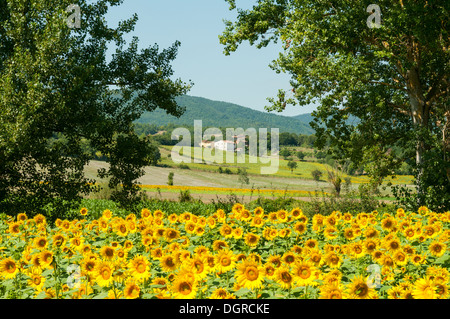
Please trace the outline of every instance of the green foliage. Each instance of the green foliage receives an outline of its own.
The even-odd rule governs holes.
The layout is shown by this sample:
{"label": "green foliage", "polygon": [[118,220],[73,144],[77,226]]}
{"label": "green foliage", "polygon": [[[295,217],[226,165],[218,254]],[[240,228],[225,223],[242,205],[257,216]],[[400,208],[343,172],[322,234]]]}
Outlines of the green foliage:
{"label": "green foliage", "polygon": [[[191,85],[172,79],[173,71],[170,64],[175,59],[180,43],[176,41],[170,48],[160,51],[157,45],[138,51],[138,39],[134,37],[126,48],[124,36],[132,31],[137,21],[136,15],[118,24],[116,28],[109,27],[104,18],[110,6],[120,5],[122,1],[111,0],[77,1],[82,13],[81,29],[70,29],[66,22],[68,14],[64,10],[73,1],[65,0],[56,2],[47,0],[8,0],[0,2],[0,202],[0,210],[9,213],[26,212],[30,215],[46,211],[44,207],[50,204],[55,211],[69,209],[93,190],[88,184],[95,182],[84,177],[83,167],[96,156],[104,156],[111,168],[98,172],[102,177],[110,177],[110,187],[115,190],[112,197],[126,206],[139,199],[138,190],[132,183],[143,174],[142,167],[158,161],[158,153],[145,137],[138,137],[134,131],[133,123],[144,113],[160,108],[176,116],[180,116],[184,110],[176,104],[175,97],[187,93]],[[108,47],[115,47],[115,52],[109,61],[106,55]]]}
{"label": "green foliage", "polygon": [[248,185],[250,182],[248,175],[247,170],[246,168],[241,168],[239,167],[237,172],[238,176],[238,182],[242,185]]}
{"label": "green foliage", "polygon": [[170,186],[173,186],[174,184],[173,177],[174,179],[174,173],[172,172],[170,172],[168,176],[168,183],[166,183]]}
{"label": "green foliage", "polygon": [[178,200],[180,203],[189,202],[193,201],[194,200],[192,196],[191,195],[189,190],[180,190],[180,192]]}
{"label": "green foliage", "polygon": [[316,169],[312,171],[311,174],[314,179],[314,180],[319,181],[322,175],[323,175],[322,171],[321,171],[317,169]]}
{"label": "green foliage", "polygon": [[301,161],[303,161],[306,155],[307,154],[301,151],[298,151],[296,154],[297,158]]}
{"label": "green foliage", "polygon": [[279,155],[283,157],[286,161],[292,154],[292,153],[290,149],[286,148],[282,148],[279,153]]}
{"label": "green foliage", "polygon": [[292,174],[295,168],[296,169],[298,165],[297,162],[290,160],[287,164],[288,167],[291,171]]}

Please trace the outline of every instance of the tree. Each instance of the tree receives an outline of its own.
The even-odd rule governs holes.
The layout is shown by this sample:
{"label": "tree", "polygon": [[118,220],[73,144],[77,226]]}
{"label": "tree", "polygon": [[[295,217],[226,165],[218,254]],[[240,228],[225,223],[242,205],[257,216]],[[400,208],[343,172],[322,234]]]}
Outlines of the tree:
{"label": "tree", "polygon": [[250,182],[248,175],[247,170],[246,168],[238,168],[237,175],[238,173],[238,180],[241,185],[248,185]]}
{"label": "tree", "polygon": [[287,165],[291,171],[291,175],[292,174],[294,169],[296,169],[298,165],[297,162],[291,160],[291,161],[288,162]]}
{"label": "tree", "polygon": [[[69,14],[65,10],[72,1],[66,0],[56,2],[48,0],[1,0],[0,8],[0,210],[7,213],[26,211],[32,215],[43,210],[45,205],[52,204],[56,212],[77,203],[83,195],[93,190],[83,172],[84,167],[93,157],[82,150],[82,140],[87,140],[92,148],[108,157],[109,168],[99,171],[99,177],[110,178],[109,186],[115,189],[113,196],[122,203],[140,198],[136,181],[143,173],[142,168],[151,163],[153,149],[147,139],[138,137],[134,131],[133,122],[139,118],[143,112],[161,108],[178,117],[185,111],[176,104],[175,97],[186,93],[191,86],[179,80],[172,80],[173,71],[170,64],[175,59],[180,43],[176,41],[170,48],[160,51],[158,45],[140,50],[135,36],[127,46],[123,36],[132,31],[138,19],[137,14],[113,28],[107,25],[105,18],[109,6],[121,5],[122,0],[77,1],[82,13],[80,28],[71,28],[67,22]],[[106,54],[108,47],[115,48],[115,52],[108,61]],[[56,134],[65,137],[50,143],[51,138]]]}
{"label": "tree", "polygon": [[290,151],[288,148],[284,148],[279,152],[279,156],[280,154],[286,161],[288,157],[292,155],[291,149]]}
{"label": "tree", "polygon": [[311,174],[314,179],[314,180],[319,181],[321,177],[323,174],[320,170],[316,169],[312,171]]}
{"label": "tree", "polygon": [[[337,159],[350,159],[355,163],[371,164],[375,168],[369,173],[380,181],[391,174],[405,159],[388,150],[396,145],[409,151],[408,157],[415,159],[416,171],[416,206],[429,203],[427,193],[440,194],[448,199],[445,203],[433,203],[433,210],[444,211],[450,208],[450,175],[449,147],[450,93],[449,73],[450,45],[448,15],[450,3],[444,0],[428,1],[378,1],[382,18],[380,28],[369,28],[367,22],[371,13],[367,11],[368,1],[293,1],[258,0],[251,10],[237,9],[238,15],[236,22],[226,21],[226,28],[219,40],[225,47],[225,54],[231,54],[244,40],[260,49],[272,42],[281,42],[282,51],[271,67],[278,72],[285,72],[291,75],[292,92],[279,91],[278,98],[272,98],[267,110],[283,110],[287,104],[307,105],[315,101],[319,106],[313,114],[315,118],[311,124],[316,131],[316,146],[323,147],[326,141]],[[350,116],[360,119],[356,124],[345,123]],[[227,0],[232,11],[237,8],[234,0]],[[445,176],[433,180],[432,176]]]}
{"label": "tree", "polygon": [[303,161],[306,155],[307,154],[301,151],[298,151],[296,154],[297,158],[301,161]]}
{"label": "tree", "polygon": [[173,172],[169,172],[168,179],[168,184],[169,186],[173,186],[174,180],[173,182],[174,174]]}

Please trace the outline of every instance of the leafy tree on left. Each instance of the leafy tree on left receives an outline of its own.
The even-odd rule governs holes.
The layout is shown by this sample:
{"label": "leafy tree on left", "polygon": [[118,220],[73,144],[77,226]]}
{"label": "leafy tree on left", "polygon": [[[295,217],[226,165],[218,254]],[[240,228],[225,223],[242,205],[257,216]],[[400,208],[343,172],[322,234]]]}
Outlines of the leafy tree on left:
{"label": "leafy tree on left", "polygon": [[[138,51],[138,39],[134,37],[128,45],[123,36],[132,31],[137,21],[137,15],[119,23],[116,28],[108,27],[105,17],[109,7],[121,5],[124,0],[75,1],[81,9],[81,28],[70,28],[66,21],[70,14],[64,11],[74,0],[53,1],[47,0],[0,0],[0,211],[12,214],[25,211],[32,215],[52,207],[57,213],[78,203],[82,196],[91,192],[92,187],[82,171],[93,155],[83,152],[82,142],[88,140],[92,147],[106,155],[110,164],[109,169],[98,172],[100,177],[110,177],[110,187],[117,189],[112,196],[123,204],[132,202],[140,196],[135,182],[143,173],[143,167],[151,163],[153,147],[145,138],[140,138],[134,133],[133,122],[139,118],[143,112],[161,108],[170,114],[179,116],[185,111],[175,103],[175,97],[187,93],[192,84],[170,79],[173,74],[171,63],[176,57],[180,43],[176,41],[171,47],[160,51],[157,45]],[[115,47],[115,53],[107,60],[108,47]],[[51,138],[56,134],[65,137],[57,140]]]}

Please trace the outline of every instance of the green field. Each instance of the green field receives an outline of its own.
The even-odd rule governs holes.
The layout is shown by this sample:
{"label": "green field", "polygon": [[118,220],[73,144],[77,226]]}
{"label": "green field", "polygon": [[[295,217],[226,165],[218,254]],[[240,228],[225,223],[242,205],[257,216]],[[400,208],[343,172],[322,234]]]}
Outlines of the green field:
{"label": "green field", "polygon": [[[243,163],[238,163],[237,156],[234,154],[234,163],[225,163],[226,156],[224,151],[223,163],[219,164],[213,162],[212,158],[205,157],[204,160],[212,163],[194,163],[194,159],[202,159],[196,155],[193,148],[186,148],[187,154],[182,154],[189,163],[175,164],[171,157],[172,146],[160,146],[161,157],[160,166],[145,167],[145,175],[139,179],[139,184],[153,186],[158,185],[167,186],[169,172],[174,172],[174,186],[195,187],[189,191],[198,198],[211,198],[215,195],[224,196],[231,193],[244,196],[264,196],[273,197],[269,190],[278,191],[276,196],[280,196],[280,191],[291,191],[295,190],[313,193],[317,191],[328,193],[333,193],[332,185],[326,180],[327,170],[332,170],[329,165],[310,160],[304,161],[296,160],[298,166],[292,173],[287,166],[288,160],[279,157],[279,169],[276,174],[266,175],[261,174],[261,167],[271,164],[263,164],[258,160],[255,164],[250,163],[250,158],[247,154]],[[144,188],[152,197],[159,193],[168,198],[176,198],[181,190],[164,187],[159,189],[155,187]],[[93,161],[86,168],[87,177],[95,179],[97,169],[107,167],[107,162]],[[369,182],[368,176],[350,176],[343,174],[343,178],[350,177],[351,181],[350,189],[356,189],[360,184]],[[237,172],[239,167],[247,169],[249,184],[240,184]],[[392,183],[410,185],[412,180],[412,176],[396,176]],[[380,199],[391,200],[392,195],[388,186],[382,193]],[[321,171],[323,175],[319,181],[313,179],[311,172],[316,169]],[[228,168],[233,174],[219,173],[219,166],[224,170]],[[238,189],[251,189],[251,191],[243,191]],[[197,189],[202,186],[208,189]],[[107,181],[98,181],[103,184]],[[304,197],[310,196],[305,193]],[[297,199],[302,196],[298,194]]]}

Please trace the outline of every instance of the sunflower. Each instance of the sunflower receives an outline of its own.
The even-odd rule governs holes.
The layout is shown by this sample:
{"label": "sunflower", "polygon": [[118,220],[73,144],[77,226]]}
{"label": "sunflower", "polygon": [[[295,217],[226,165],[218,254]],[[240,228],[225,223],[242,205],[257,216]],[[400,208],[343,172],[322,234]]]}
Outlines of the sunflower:
{"label": "sunflower", "polygon": [[228,224],[224,224],[220,227],[219,231],[222,237],[227,238],[229,238],[233,237],[233,228]]}
{"label": "sunflower", "polygon": [[143,256],[141,255],[137,255],[128,263],[128,267],[130,271],[132,277],[136,280],[146,279],[150,277],[149,267],[149,263],[147,259]]}
{"label": "sunflower", "polygon": [[274,278],[279,285],[284,289],[288,289],[291,288],[294,279],[288,268],[283,266],[281,266],[275,270]]}
{"label": "sunflower", "polygon": [[103,246],[100,250],[100,254],[102,257],[103,258],[107,260],[112,260],[116,255],[115,250],[113,247],[109,246]]}
{"label": "sunflower", "polygon": [[10,224],[8,230],[10,234],[16,235],[20,233],[21,231],[22,222],[14,222]]}
{"label": "sunflower", "polygon": [[52,268],[51,265],[53,261],[53,252],[48,250],[44,250],[39,254],[39,258],[41,267],[46,268]]}
{"label": "sunflower", "polygon": [[381,265],[389,268],[393,268],[395,266],[395,262],[393,258],[388,254],[384,254],[379,260],[379,261]]}
{"label": "sunflower", "polygon": [[303,222],[302,222],[299,221],[294,224],[294,231],[300,235],[306,232],[307,230],[307,225]]}
{"label": "sunflower", "polygon": [[261,228],[265,223],[265,222],[262,217],[263,216],[257,215],[251,219],[250,226],[253,227]]}
{"label": "sunflower", "polygon": [[180,234],[180,233],[177,229],[171,228],[166,228],[164,231],[164,238],[168,241],[170,242],[179,238]]}
{"label": "sunflower", "polygon": [[160,261],[160,265],[163,271],[168,272],[174,271],[177,268],[178,264],[176,259],[174,255],[172,254],[168,254],[170,255],[165,255],[161,257]]}
{"label": "sunflower", "polygon": [[377,238],[379,236],[379,232],[376,228],[369,226],[364,231],[364,236],[366,239]]}
{"label": "sunflower", "polygon": [[[197,225],[195,231],[195,235],[197,236],[201,236],[205,233],[205,229],[204,226],[202,226],[198,224]],[[234,236],[234,231],[233,234]]]}
{"label": "sunflower", "polygon": [[233,229],[233,238],[236,239],[241,239],[243,235],[243,229],[241,227],[237,227]]}
{"label": "sunflower", "polygon": [[357,259],[363,257],[366,253],[366,252],[362,243],[360,242],[354,242],[349,245],[350,250],[350,254],[352,257]]}
{"label": "sunflower", "polygon": [[446,251],[447,250],[447,246],[445,243],[437,242],[439,241],[434,241],[429,245],[428,250],[433,256],[438,257],[442,256]]}
{"label": "sunflower", "polygon": [[195,281],[192,281],[185,278],[185,276],[177,276],[172,284],[171,289],[174,298],[179,299],[191,299],[195,298],[197,291],[197,285]]}
{"label": "sunflower", "polygon": [[260,206],[256,207],[253,211],[253,214],[256,216],[260,216],[264,215],[264,209],[261,207]]}
{"label": "sunflower", "polygon": [[153,216],[154,218],[163,219],[165,215],[165,214],[162,210],[158,209],[153,212]]}
{"label": "sunflower", "polygon": [[229,246],[225,241],[221,240],[215,240],[213,243],[213,249],[214,251],[218,251],[224,249],[229,248]]}
{"label": "sunflower", "polygon": [[387,217],[381,220],[381,226],[383,230],[390,231],[394,230],[397,224],[397,223],[396,219],[390,216]]}
{"label": "sunflower", "polygon": [[84,207],[82,209],[81,207],[80,214],[80,215],[85,216],[87,215],[88,211],[88,209]]}
{"label": "sunflower", "polygon": [[363,247],[364,249],[366,254],[371,254],[377,249],[378,245],[378,241],[374,239],[366,238],[363,242]]}
{"label": "sunflower", "polygon": [[436,288],[437,299],[448,299],[450,294],[449,295],[449,290],[448,285],[443,283],[434,281],[434,285]]}
{"label": "sunflower", "polygon": [[262,284],[264,271],[262,267],[256,262],[252,260],[248,259],[241,262],[237,265],[237,270],[235,274],[235,278],[240,286],[245,288],[252,289],[260,288]]}
{"label": "sunflower", "polygon": [[312,229],[317,232],[318,231],[322,230],[323,227],[324,229],[325,223],[325,216],[324,216],[320,214],[316,214],[313,216],[312,225]]}
{"label": "sunflower", "polygon": [[320,250],[318,249],[314,249],[309,252],[309,259],[314,265],[314,266],[318,267],[322,266],[325,262],[322,254]]}
{"label": "sunflower", "polygon": [[228,249],[221,249],[215,256],[215,261],[216,269],[221,273],[227,272],[235,267],[235,263],[236,258],[232,251]]}
{"label": "sunflower", "polygon": [[128,227],[127,226],[127,222],[123,221],[121,221],[115,225],[115,232],[120,236],[124,237],[128,235],[129,231]]}
{"label": "sunflower", "polygon": [[350,299],[378,299],[377,291],[373,288],[370,288],[368,284],[367,285],[367,280],[361,275],[353,278],[350,284],[348,285],[347,290],[347,297]]}
{"label": "sunflower", "polygon": [[1,260],[0,263],[0,276],[1,276],[5,279],[10,279],[15,277],[19,271],[18,265],[12,258],[8,257],[6,258]]}
{"label": "sunflower", "polygon": [[206,277],[210,269],[205,256],[200,256],[196,255],[193,259],[186,260],[186,267],[190,269],[195,274],[196,280],[200,280]]}
{"label": "sunflower", "polygon": [[155,277],[157,278],[153,278],[153,279],[151,282],[152,285],[158,286],[159,287],[154,287],[153,290],[154,293],[159,294],[163,292],[168,290],[168,286],[169,282],[167,278],[161,277]]}
{"label": "sunflower", "polygon": [[343,289],[337,284],[333,284],[331,285],[322,285],[320,288],[320,295],[319,299],[343,299],[345,298]]}
{"label": "sunflower", "polygon": [[324,256],[325,262],[329,267],[334,268],[339,268],[341,265],[343,261],[342,257],[335,252],[334,251],[330,251]]}
{"label": "sunflower", "polygon": [[267,258],[266,262],[272,265],[276,268],[279,268],[277,267],[281,266],[282,262],[281,256],[277,255],[271,255]]}
{"label": "sunflower", "polygon": [[34,239],[34,247],[37,249],[42,251],[48,247],[48,241],[46,237],[44,236],[39,236]]}
{"label": "sunflower", "polygon": [[216,288],[212,293],[209,299],[229,299],[230,294],[226,289],[222,288]]}
{"label": "sunflower", "polygon": [[46,220],[45,216],[41,214],[36,214],[38,215],[35,215],[33,219],[38,226],[41,225],[46,225]]}
{"label": "sunflower", "polygon": [[313,263],[307,260],[306,260],[295,263],[293,269],[293,276],[295,284],[302,287],[303,286],[314,285],[317,283],[313,281],[319,279],[319,277],[320,271],[315,267]]}
{"label": "sunflower", "polygon": [[263,269],[264,275],[266,278],[271,279],[274,277],[276,269],[271,263],[270,263],[265,262],[267,263],[263,265]]}
{"label": "sunflower", "polygon": [[[81,283],[83,284],[80,284],[77,290],[73,292],[72,297],[72,299],[80,299],[84,296],[87,296],[93,293],[94,292],[91,286],[85,284],[85,283]],[[70,289],[69,287],[68,289]]]}
{"label": "sunflower", "polygon": [[106,221],[110,219],[111,219],[112,215],[113,215],[111,211],[108,209],[107,209],[103,211],[102,214],[102,218],[106,220]]}
{"label": "sunflower", "polygon": [[315,239],[309,239],[305,242],[304,246],[309,249],[313,249],[317,247],[318,247],[318,241]]}
{"label": "sunflower", "polygon": [[34,268],[28,272],[28,276],[30,277],[28,280],[28,285],[34,288],[36,293],[37,294],[41,292],[43,288],[43,286],[46,280],[47,279],[43,276],[41,271],[35,268]]}
{"label": "sunflower", "polygon": [[342,276],[343,276],[341,272],[337,269],[332,269],[332,270],[325,274],[324,273],[323,280],[324,284],[327,285],[339,285],[341,282]]}
{"label": "sunflower", "polygon": [[136,282],[132,280],[128,280],[126,284],[123,291],[123,296],[127,299],[135,299],[139,297],[140,293],[140,289]]}
{"label": "sunflower", "polygon": [[348,227],[344,229],[344,236],[348,241],[352,241],[356,236],[355,231],[352,227]]}
{"label": "sunflower", "polygon": [[90,277],[94,276],[96,270],[97,262],[98,264],[97,260],[86,257],[81,261],[81,275],[83,276],[87,275]]}
{"label": "sunflower", "polygon": [[210,229],[214,229],[215,228],[217,224],[216,225],[216,220],[213,216],[209,216],[206,220],[207,221],[207,225],[208,225]]}
{"label": "sunflower", "polygon": [[113,267],[111,263],[107,261],[101,261],[97,264],[95,272],[95,279],[98,285],[102,287],[105,287],[110,285],[113,281],[113,275],[112,277],[113,271]]}
{"label": "sunflower", "polygon": [[194,234],[196,228],[196,224],[191,220],[187,220],[185,224],[184,229],[188,234]]}
{"label": "sunflower", "polygon": [[70,247],[75,250],[80,252],[83,246],[83,238],[80,236],[76,236],[70,239]]}
{"label": "sunflower", "polygon": [[421,206],[420,208],[419,206],[418,213],[423,216],[429,213],[429,209],[425,206]]}
{"label": "sunflower", "polygon": [[394,286],[387,291],[388,299],[402,299],[403,288],[399,286]]}
{"label": "sunflower", "polygon": [[332,226],[327,226],[324,230],[324,235],[327,240],[331,240],[337,238],[338,234],[338,229]]}
{"label": "sunflower", "polygon": [[208,250],[210,249],[203,245],[199,245],[194,248],[194,254],[199,257],[207,256],[205,255],[210,251]]}
{"label": "sunflower", "polygon": [[288,221],[288,216],[289,216],[287,211],[282,209],[276,212],[277,216],[277,219],[279,223],[284,223]]}
{"label": "sunflower", "polygon": [[404,251],[402,250],[397,250],[392,257],[396,265],[401,266],[405,266],[408,262],[408,257]]}
{"label": "sunflower", "polygon": [[241,215],[240,213],[239,219],[243,221],[249,221],[253,217],[250,211],[246,209],[244,209],[243,211],[242,209]]}
{"label": "sunflower", "polygon": [[401,249],[401,244],[399,239],[395,237],[391,239],[386,241],[384,244],[384,247],[391,253],[395,253],[396,251]]}
{"label": "sunflower", "polygon": [[284,253],[281,258],[281,261],[287,266],[294,264],[298,259],[295,253],[291,251],[288,251]]}
{"label": "sunflower", "polygon": [[249,246],[250,247],[256,247],[258,244],[260,237],[259,235],[252,233],[247,233],[244,238],[245,242],[245,244]]}
{"label": "sunflower", "polygon": [[428,278],[419,278],[414,284],[412,294],[415,300],[416,299],[437,299],[438,295],[436,292],[437,288],[434,284],[432,280]]}

